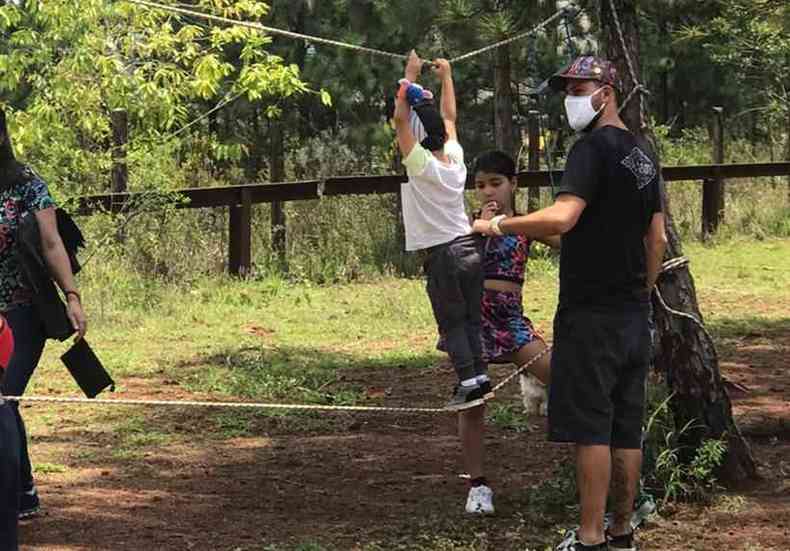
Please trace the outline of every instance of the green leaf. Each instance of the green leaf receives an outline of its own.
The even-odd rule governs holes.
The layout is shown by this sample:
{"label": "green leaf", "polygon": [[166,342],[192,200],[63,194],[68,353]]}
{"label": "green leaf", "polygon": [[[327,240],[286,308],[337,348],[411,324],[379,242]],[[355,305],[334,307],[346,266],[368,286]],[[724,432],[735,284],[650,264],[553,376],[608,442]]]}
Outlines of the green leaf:
{"label": "green leaf", "polygon": [[322,88],[320,91],[320,95],[322,104],[328,107],[332,107],[332,98],[329,92]]}

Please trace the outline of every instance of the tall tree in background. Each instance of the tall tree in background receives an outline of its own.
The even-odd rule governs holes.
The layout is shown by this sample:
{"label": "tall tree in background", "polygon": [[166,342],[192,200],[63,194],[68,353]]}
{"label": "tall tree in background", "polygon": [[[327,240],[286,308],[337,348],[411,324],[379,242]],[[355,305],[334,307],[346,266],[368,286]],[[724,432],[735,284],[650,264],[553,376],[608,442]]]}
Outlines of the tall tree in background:
{"label": "tall tree in background", "polygon": [[[463,135],[471,144],[472,150],[489,149],[494,146],[507,152],[517,158],[521,143],[521,127],[525,124],[527,111],[535,107],[533,100],[527,100],[522,109],[522,99],[526,99],[525,90],[541,81],[559,63],[557,22],[533,39],[525,39],[496,49],[464,63],[459,81],[463,83],[462,90],[473,90],[476,94],[462,98],[463,112],[470,112],[475,121]],[[443,0],[440,4],[439,25],[447,45],[456,54],[499,41],[528,30],[556,12],[557,1],[473,0]],[[481,126],[480,119],[487,116],[491,122]],[[468,103],[474,106],[470,111]]]}
{"label": "tall tree in background", "polygon": [[[702,47],[714,64],[722,68],[739,91],[750,90],[746,95],[752,102],[734,117],[750,113],[756,118],[759,113],[766,119],[768,128],[784,126],[787,134],[785,144],[788,160],[790,160],[790,88],[787,83],[790,72],[790,3],[785,0],[717,0],[719,12],[703,24],[698,23],[685,25],[677,33],[680,41]],[[768,131],[768,140],[772,142],[772,132]],[[752,135],[752,142],[758,141],[759,137]],[[773,159],[773,143],[770,144]]]}
{"label": "tall tree in background", "polygon": [[[700,326],[686,318],[670,314],[654,299],[655,318],[660,342],[655,367],[665,374],[672,396],[670,403],[676,427],[682,427],[691,422],[694,429],[683,434],[684,458],[689,461],[705,439],[725,439],[728,445],[727,454],[721,473],[723,479],[733,482],[755,477],[756,471],[755,463],[748,444],[741,434],[733,418],[730,400],[722,383],[715,346]],[[673,308],[687,312],[702,322],[693,279],[687,266],[663,274],[659,279],[658,288],[665,301]],[[601,0],[601,13],[607,56],[616,63],[624,82],[624,91],[626,95],[636,84],[631,75],[610,6],[610,0]],[[639,31],[637,20],[636,0],[612,0],[620,19],[625,46],[637,77],[641,82]],[[641,126],[639,95],[636,95],[623,111],[623,120],[633,132],[642,135],[650,130]],[[682,248],[667,204],[667,231],[669,240],[667,255],[671,258],[682,256]]]}
{"label": "tall tree in background", "polygon": [[[166,136],[199,116],[207,107],[229,96],[243,95],[251,101],[308,92],[309,88],[300,78],[299,68],[267,52],[269,38],[255,31],[235,26],[216,28],[175,15],[122,2],[113,4],[102,0],[78,0],[68,3],[31,0],[20,4],[0,5],[0,93],[11,112],[17,149],[53,182],[68,187],[71,193],[80,194],[106,190],[111,156],[111,112],[117,108],[126,109],[130,115],[132,160],[138,170],[132,170],[132,184],[151,186],[153,181],[165,188],[184,187],[185,181],[165,181],[156,169],[146,173],[147,166],[155,166],[166,157],[152,153],[157,147],[170,147]],[[257,18],[266,13],[266,4],[239,0],[198,0],[194,7],[212,10],[227,17]],[[176,148],[189,134],[181,135]]]}

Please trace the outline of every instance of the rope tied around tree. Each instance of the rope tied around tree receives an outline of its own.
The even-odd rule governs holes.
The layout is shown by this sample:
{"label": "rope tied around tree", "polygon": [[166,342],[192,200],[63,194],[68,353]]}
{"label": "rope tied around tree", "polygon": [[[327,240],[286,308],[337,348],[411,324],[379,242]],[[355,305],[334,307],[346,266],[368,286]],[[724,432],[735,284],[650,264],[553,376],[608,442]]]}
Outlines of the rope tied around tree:
{"label": "rope tied around tree", "polygon": [[644,100],[645,95],[649,94],[649,90],[641,83],[636,73],[635,68],[628,49],[622,29],[619,16],[615,5],[614,0],[609,0],[609,4],[619,42],[624,55],[631,79],[633,83],[633,87],[620,106],[618,110],[618,114],[624,110],[635,95],[639,94],[639,110],[640,128],[647,128]]}
{"label": "rope tied around tree", "polygon": [[[714,351],[715,351],[715,342],[712,336],[708,331],[703,322],[695,316],[687,312],[685,312],[669,307],[656,284],[654,291],[659,303],[665,311],[677,317],[687,319],[700,328]],[[687,267],[691,261],[685,256],[681,256],[665,261],[662,265],[661,274],[667,273],[678,269]]]}

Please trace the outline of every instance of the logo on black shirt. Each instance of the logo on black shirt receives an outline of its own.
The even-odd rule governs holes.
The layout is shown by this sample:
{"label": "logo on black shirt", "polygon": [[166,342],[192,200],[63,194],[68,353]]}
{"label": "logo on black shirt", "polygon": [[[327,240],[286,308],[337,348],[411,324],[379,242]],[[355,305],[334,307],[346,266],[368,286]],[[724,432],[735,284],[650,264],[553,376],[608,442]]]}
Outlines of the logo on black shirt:
{"label": "logo on black shirt", "polygon": [[641,190],[651,182],[656,175],[656,167],[650,158],[638,147],[634,147],[629,155],[621,161],[621,164],[628,168],[635,176],[637,183],[637,188]]}

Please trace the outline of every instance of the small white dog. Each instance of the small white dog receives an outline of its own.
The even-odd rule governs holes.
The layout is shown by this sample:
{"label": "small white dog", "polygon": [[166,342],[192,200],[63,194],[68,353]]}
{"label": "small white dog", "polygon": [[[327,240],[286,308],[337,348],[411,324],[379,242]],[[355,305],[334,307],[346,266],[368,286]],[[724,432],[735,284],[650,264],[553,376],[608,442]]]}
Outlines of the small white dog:
{"label": "small white dog", "polygon": [[548,396],[546,386],[542,383],[532,374],[525,372],[519,375],[523,403],[527,414],[532,415],[540,414],[542,416],[547,416],[548,406]]}

